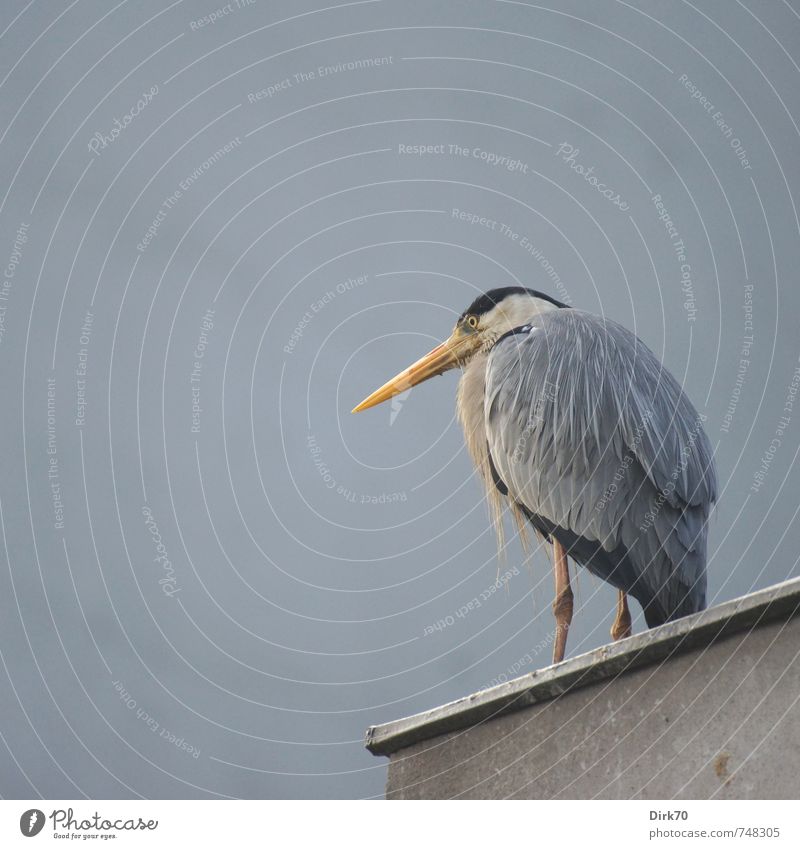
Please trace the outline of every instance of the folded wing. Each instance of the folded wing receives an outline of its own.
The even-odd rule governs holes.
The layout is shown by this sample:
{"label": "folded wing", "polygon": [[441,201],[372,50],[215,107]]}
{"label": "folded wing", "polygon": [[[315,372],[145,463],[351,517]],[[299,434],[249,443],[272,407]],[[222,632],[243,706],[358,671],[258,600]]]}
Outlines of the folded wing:
{"label": "folded wing", "polygon": [[564,309],[540,314],[531,325],[504,336],[492,349],[486,365],[485,422],[491,463],[502,486],[542,533],[556,536],[578,563],[638,599],[651,626],[705,607],[706,523],[717,489],[712,452],[697,412],[672,376],[645,344],[623,326],[583,311]]}

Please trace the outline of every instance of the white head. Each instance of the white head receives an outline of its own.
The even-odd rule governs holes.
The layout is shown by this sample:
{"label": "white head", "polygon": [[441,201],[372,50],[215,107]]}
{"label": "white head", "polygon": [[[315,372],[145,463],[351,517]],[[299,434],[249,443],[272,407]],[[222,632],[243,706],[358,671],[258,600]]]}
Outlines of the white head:
{"label": "white head", "polygon": [[419,360],[389,381],[358,405],[352,412],[358,412],[378,404],[427,379],[457,366],[464,366],[473,356],[492,347],[501,336],[520,326],[527,324],[540,313],[568,306],[539,292],[519,287],[496,288],[480,296],[461,314],[450,337]]}

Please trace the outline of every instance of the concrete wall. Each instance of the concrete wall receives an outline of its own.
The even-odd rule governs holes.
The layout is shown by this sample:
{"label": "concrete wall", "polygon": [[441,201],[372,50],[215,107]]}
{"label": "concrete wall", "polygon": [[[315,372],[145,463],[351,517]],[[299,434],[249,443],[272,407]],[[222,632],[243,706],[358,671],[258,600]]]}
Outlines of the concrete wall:
{"label": "concrete wall", "polygon": [[792,581],[650,631],[415,717],[370,729],[367,746],[374,752],[390,756],[387,798],[800,798],[800,624],[800,581]]}

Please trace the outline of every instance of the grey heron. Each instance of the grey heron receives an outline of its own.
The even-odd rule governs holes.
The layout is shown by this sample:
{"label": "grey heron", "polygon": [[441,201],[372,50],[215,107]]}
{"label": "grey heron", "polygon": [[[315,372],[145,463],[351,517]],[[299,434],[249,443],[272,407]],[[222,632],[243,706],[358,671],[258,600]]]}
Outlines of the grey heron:
{"label": "grey heron", "polygon": [[553,610],[556,622],[553,663],[563,660],[573,607],[567,557],[618,589],[616,616],[610,632],[615,641],[631,634],[628,594],[640,602],[648,628],[704,609],[706,594],[707,519],[718,492],[713,453],[698,413],[673,376],[634,333],[608,318],[573,308],[537,291],[509,286],[482,294],[461,314],[450,337],[362,401],[352,412],[364,410],[452,368],[463,369],[457,392],[457,409],[469,453],[485,485],[494,523],[501,534],[503,506],[509,506],[521,529],[529,525],[552,546],[555,583]]}

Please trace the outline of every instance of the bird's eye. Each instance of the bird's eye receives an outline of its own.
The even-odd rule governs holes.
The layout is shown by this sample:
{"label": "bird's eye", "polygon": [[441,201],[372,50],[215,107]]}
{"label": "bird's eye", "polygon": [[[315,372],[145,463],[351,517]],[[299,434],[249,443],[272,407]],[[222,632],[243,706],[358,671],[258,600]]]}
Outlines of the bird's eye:
{"label": "bird's eye", "polygon": [[473,315],[469,315],[466,320],[466,321],[470,328],[476,329],[479,323],[477,316]]}

